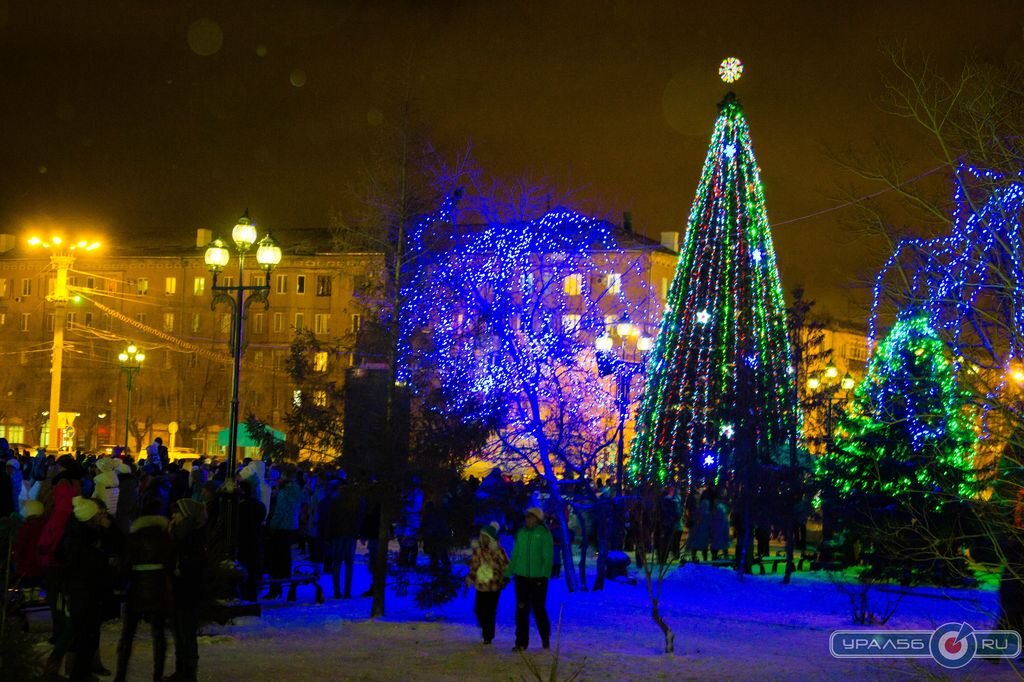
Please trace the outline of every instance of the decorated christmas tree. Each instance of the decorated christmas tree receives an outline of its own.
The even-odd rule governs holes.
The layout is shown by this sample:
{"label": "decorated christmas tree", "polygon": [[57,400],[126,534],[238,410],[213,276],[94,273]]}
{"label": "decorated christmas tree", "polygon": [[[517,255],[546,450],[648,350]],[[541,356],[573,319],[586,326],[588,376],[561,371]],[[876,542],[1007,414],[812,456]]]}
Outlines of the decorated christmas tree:
{"label": "decorated christmas tree", "polygon": [[[692,208],[660,331],[649,366],[646,391],[637,419],[637,435],[632,445],[630,470],[634,478],[706,482],[731,471],[742,456],[768,457],[768,453],[788,450],[789,439],[796,433],[799,418],[783,298],[760,175],[744,113],[733,92],[722,100]],[[725,60],[719,73],[728,83],[736,79],[742,67],[737,60]]]}
{"label": "decorated christmas tree", "polygon": [[872,354],[864,381],[856,388],[852,403],[838,424],[835,447],[818,461],[818,472],[823,482],[825,499],[850,518],[870,513],[872,509],[892,509],[894,502],[908,512],[926,516],[968,498],[972,492],[973,449],[976,441],[967,393],[958,385],[953,365],[927,314],[908,310],[901,314],[893,328]]}

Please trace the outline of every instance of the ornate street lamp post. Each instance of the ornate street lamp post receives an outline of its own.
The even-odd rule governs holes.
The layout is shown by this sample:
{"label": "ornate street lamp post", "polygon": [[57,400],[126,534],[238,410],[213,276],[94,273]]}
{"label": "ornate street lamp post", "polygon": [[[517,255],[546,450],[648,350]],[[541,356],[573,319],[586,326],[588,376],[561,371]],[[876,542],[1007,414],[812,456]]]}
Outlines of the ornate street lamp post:
{"label": "ornate street lamp post", "polygon": [[[598,367],[602,376],[614,373],[616,377],[616,403],[619,421],[617,432],[616,475],[615,495],[621,497],[624,477],[624,428],[630,402],[630,388],[633,375],[643,371],[645,366],[642,355],[652,348],[652,339],[642,334],[642,330],[631,322],[628,315],[624,313],[618,323],[614,324],[615,336],[606,333],[595,340],[595,346],[598,352]],[[626,360],[627,346],[631,339],[635,339],[634,345],[634,358],[640,354],[640,359]]]}
{"label": "ornate street lamp post", "polygon": [[[232,230],[232,240],[235,244],[238,258],[238,268],[237,281],[227,285],[218,285],[218,275],[230,262],[230,251],[222,239],[214,239],[206,248],[204,259],[213,276],[211,309],[215,309],[218,303],[228,303],[232,310],[230,345],[233,355],[232,380],[227,457],[228,481],[233,480],[236,466],[237,434],[239,418],[239,386],[243,345],[243,324],[248,306],[255,302],[267,304],[271,272],[281,261],[282,251],[269,233],[257,242],[256,225],[250,220],[247,210]],[[244,285],[245,255],[257,244],[256,260],[266,276],[263,284]]]}
{"label": "ornate street lamp post", "polygon": [[133,344],[129,344],[118,356],[122,372],[126,373],[127,379],[127,399],[125,415],[125,434],[124,441],[125,453],[129,452],[129,440],[133,384],[133,378],[140,370],[145,359],[145,355],[143,351]]}
{"label": "ornate street lamp post", "polygon": [[829,364],[824,371],[822,377],[816,374],[807,379],[807,385],[811,392],[823,392],[827,401],[826,424],[826,438],[827,450],[831,452],[833,445],[833,410],[835,405],[845,403],[854,387],[856,382],[852,375],[848,371],[840,380],[838,376],[838,370],[833,364]]}

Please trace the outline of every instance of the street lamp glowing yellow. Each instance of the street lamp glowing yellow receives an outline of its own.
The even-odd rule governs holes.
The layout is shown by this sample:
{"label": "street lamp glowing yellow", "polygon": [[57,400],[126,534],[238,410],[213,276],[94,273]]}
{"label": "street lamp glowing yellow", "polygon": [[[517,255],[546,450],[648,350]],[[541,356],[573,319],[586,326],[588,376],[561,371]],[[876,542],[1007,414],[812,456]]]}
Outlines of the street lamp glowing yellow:
{"label": "street lamp glowing yellow", "polygon": [[829,364],[825,370],[825,377],[828,379],[835,379],[838,375],[838,370],[834,364]]}
{"label": "street lamp glowing yellow", "polygon": [[819,377],[810,377],[807,381],[807,385],[810,390],[816,390],[820,387],[821,383]]}
{"label": "street lamp glowing yellow", "polygon": [[852,375],[848,371],[842,379],[840,384],[842,389],[848,391],[853,389],[855,385],[855,381]]}

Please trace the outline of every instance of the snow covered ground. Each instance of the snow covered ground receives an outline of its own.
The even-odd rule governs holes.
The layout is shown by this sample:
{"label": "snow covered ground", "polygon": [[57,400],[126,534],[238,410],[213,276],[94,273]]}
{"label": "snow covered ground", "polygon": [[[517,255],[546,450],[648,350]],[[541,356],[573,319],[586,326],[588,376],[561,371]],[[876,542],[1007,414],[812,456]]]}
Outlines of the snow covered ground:
{"label": "snow covered ground", "polygon": [[[650,617],[645,584],[610,583],[603,592],[568,594],[563,580],[552,581],[547,605],[554,622],[562,609],[560,680],[582,666],[581,680],[629,680],[916,679],[925,678],[1017,679],[1011,664],[975,661],[962,671],[948,672],[930,660],[834,660],[827,651],[831,631],[852,628],[849,601],[823,573],[798,573],[790,586],[781,585],[781,575],[748,576],[741,582],[731,570],[689,564],[674,571],[666,580],[662,611],[676,633],[676,655],[661,654],[662,636]],[[266,602],[263,617],[241,619],[229,627],[209,626],[200,644],[200,680],[508,680],[533,679],[522,655],[512,652],[514,599],[511,586],[501,595],[497,638],[492,646],[482,646],[473,616],[471,592],[429,615],[416,608],[410,599],[388,595],[387,618],[368,621],[369,597],[314,605],[312,588],[300,588],[298,603]],[[997,598],[990,580],[985,588],[972,590],[916,589],[900,603],[888,629],[930,629],[949,621],[966,621],[979,629],[993,626]],[[130,679],[149,680],[151,667],[148,633],[143,626],[136,644]],[[103,661],[113,668],[119,625],[111,623],[103,629]],[[539,666],[546,680],[554,652],[542,651],[534,631],[527,656]],[[364,563],[356,571],[357,594],[369,584]],[[173,646],[166,673],[173,672]]]}

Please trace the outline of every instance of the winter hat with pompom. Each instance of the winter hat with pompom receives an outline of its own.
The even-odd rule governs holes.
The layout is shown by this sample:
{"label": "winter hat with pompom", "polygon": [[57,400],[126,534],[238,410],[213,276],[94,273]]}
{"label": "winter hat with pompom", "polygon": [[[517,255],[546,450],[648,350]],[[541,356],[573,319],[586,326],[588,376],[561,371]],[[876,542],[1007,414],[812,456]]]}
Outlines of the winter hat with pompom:
{"label": "winter hat with pompom", "polygon": [[81,522],[87,522],[98,513],[99,508],[95,501],[79,496],[75,496],[72,500],[73,513],[76,519]]}

